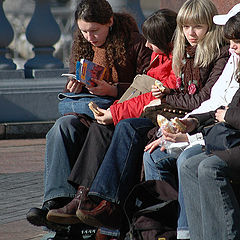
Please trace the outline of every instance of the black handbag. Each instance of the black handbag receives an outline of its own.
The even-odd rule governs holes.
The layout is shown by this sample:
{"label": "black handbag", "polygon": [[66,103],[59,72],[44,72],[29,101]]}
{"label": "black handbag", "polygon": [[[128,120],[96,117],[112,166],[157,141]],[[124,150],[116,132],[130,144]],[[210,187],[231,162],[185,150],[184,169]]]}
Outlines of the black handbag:
{"label": "black handbag", "polygon": [[189,111],[185,110],[186,109],[177,108],[166,103],[162,103],[162,104],[155,106],[151,106],[146,108],[142,113],[140,117],[141,118],[147,118],[151,120],[154,125],[158,126],[157,121],[157,115],[162,115],[168,119],[169,120],[172,118],[176,117],[181,118],[185,116]]}
{"label": "black handbag", "polygon": [[203,130],[203,134],[205,142],[205,150],[207,154],[211,154],[215,151],[221,151],[229,149],[234,147],[238,145],[240,145],[240,130],[236,129],[232,127],[228,124],[223,122],[221,122],[211,126],[205,127]]}

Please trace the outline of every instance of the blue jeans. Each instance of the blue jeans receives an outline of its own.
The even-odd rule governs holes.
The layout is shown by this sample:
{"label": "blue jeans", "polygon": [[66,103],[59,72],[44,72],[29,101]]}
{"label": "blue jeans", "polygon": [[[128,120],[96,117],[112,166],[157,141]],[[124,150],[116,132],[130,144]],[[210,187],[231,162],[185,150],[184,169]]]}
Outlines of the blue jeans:
{"label": "blue jeans", "polygon": [[232,172],[225,161],[214,155],[207,156],[206,153],[202,153],[185,160],[181,165],[180,172],[182,187],[189,227],[191,240],[201,240],[205,239],[218,240],[235,240],[240,239],[240,211],[238,203],[229,180],[231,177]]}
{"label": "blue jeans", "polygon": [[180,168],[183,162],[184,164],[185,160],[202,152],[202,146],[200,145],[194,145],[194,146],[183,151],[179,156],[177,160],[178,180],[178,192],[179,210],[178,223],[177,234],[177,238],[180,239],[190,239],[188,223],[186,213],[183,195],[182,192],[182,187],[180,173]]}
{"label": "blue jeans", "polygon": [[75,197],[76,189],[72,185],[68,183],[67,179],[70,174],[72,168],[76,159],[79,154],[82,145],[84,141],[87,134],[88,128],[82,124],[76,116],[71,115],[67,116],[63,116],[56,121],[54,125],[47,134],[46,139],[45,165],[44,180],[44,202],[51,199],[59,197]]}
{"label": "blue jeans", "polygon": [[[58,106],[59,113],[62,115],[66,114],[64,113],[74,112],[82,114],[85,114],[94,119],[94,117],[93,112],[89,109],[88,105],[90,101],[94,101],[100,108],[105,109],[106,109],[112,105],[115,100],[115,98],[111,97],[102,97],[91,94],[85,93],[76,94],[70,93],[65,93],[63,94],[70,97],[63,98],[59,103]],[[78,98],[76,97],[79,96],[83,96],[85,97]]]}
{"label": "blue jeans", "polygon": [[149,130],[154,127],[153,123],[149,119],[134,118],[130,119],[126,119],[121,121],[117,124],[113,135],[112,140],[107,152],[95,178],[88,194],[92,196],[97,196],[106,200],[119,204],[123,203],[132,188],[139,180],[142,164],[142,157],[147,138],[146,137]]}
{"label": "blue jeans", "polygon": [[176,159],[171,157],[171,155],[165,152],[160,150],[160,147],[157,147],[151,154],[148,152],[144,152],[143,159],[145,176],[145,180],[163,180],[169,183],[173,186],[177,187],[176,180],[177,176],[176,175]]}

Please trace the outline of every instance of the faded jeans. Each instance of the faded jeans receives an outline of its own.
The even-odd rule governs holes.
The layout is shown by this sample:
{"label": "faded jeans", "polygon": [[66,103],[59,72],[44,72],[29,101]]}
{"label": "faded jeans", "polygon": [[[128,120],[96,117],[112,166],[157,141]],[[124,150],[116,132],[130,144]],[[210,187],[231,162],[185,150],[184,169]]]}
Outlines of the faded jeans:
{"label": "faded jeans", "polygon": [[[177,238],[180,239],[190,239],[189,234],[188,225],[184,202],[182,193],[181,182],[179,174],[179,168],[184,161],[191,156],[193,156],[202,152],[202,148],[201,145],[196,145],[191,148],[184,150],[179,156],[177,160],[169,154],[164,151],[160,151],[160,147],[156,149],[150,154],[146,151],[143,158],[144,164],[145,176],[146,180],[162,180],[166,181],[172,185],[172,186],[176,186],[176,179],[177,175],[178,175],[178,196],[179,206],[180,206],[178,219]],[[177,168],[178,174],[177,174],[175,168],[176,170],[176,161],[177,163]]]}
{"label": "faded jeans", "polygon": [[78,156],[88,131],[88,128],[82,124],[76,116],[70,115],[68,116],[64,116],[60,118],[56,121],[54,125],[47,134],[46,139],[45,166],[44,177],[44,202],[51,199],[59,197],[75,197],[76,189],[72,185],[68,183],[67,179],[70,174],[73,165]]}
{"label": "faded jeans", "polygon": [[202,153],[187,159],[181,164],[180,171],[181,180],[182,184],[182,188],[186,210],[189,226],[191,240],[201,240],[205,239],[218,240],[235,240],[240,239],[240,211],[238,203],[229,180],[231,177],[232,172],[225,161],[214,155],[207,156],[206,153]]}
{"label": "faded jeans", "polygon": [[130,191],[139,180],[142,164],[142,158],[143,152],[147,139],[147,132],[154,127],[153,123],[148,119],[140,118],[123,119],[117,124],[113,135],[111,143],[90,189],[89,195],[93,196],[97,196],[106,200],[119,204],[123,204]]}

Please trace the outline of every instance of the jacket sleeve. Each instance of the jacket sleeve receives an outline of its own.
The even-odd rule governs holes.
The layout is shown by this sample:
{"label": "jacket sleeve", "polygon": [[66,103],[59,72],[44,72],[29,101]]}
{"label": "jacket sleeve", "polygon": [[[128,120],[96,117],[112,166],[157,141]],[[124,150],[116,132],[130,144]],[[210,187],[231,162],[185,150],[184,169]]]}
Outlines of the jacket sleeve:
{"label": "jacket sleeve", "polygon": [[113,122],[115,126],[120,120],[128,118],[136,118],[140,117],[141,114],[145,105],[149,104],[152,100],[156,99],[152,94],[151,92],[147,92],[149,93],[142,94],[134,98],[128,100],[121,103],[117,103],[117,100],[112,106],[111,104],[110,109],[113,118]]}
{"label": "jacket sleeve", "polygon": [[199,124],[198,128],[193,131],[190,133],[189,134],[191,135],[202,131],[204,127],[211,125],[215,123],[216,123],[215,115],[215,111],[212,111],[208,112],[199,114],[195,114],[189,115],[189,118],[196,118],[198,120]]}
{"label": "jacket sleeve", "polygon": [[[74,40],[71,47],[71,50],[69,60],[69,70],[68,72],[72,74],[75,74],[76,72],[75,65],[73,59],[74,59],[73,54],[73,50],[74,46],[76,43]],[[63,92],[69,92],[68,88],[67,90],[67,85],[69,81],[68,79],[64,87]]]}
{"label": "jacket sleeve", "polygon": [[118,94],[117,98],[120,98],[127,89],[131,84],[133,81],[134,77],[138,74],[142,74],[144,69],[149,65],[151,57],[152,51],[153,50],[151,50],[145,46],[146,41],[143,36],[143,35],[137,32],[133,32],[131,36],[131,38],[127,51],[127,55],[126,66],[122,66],[118,65],[116,66],[118,74],[119,81],[118,82]]}
{"label": "jacket sleeve", "polygon": [[238,90],[235,94],[230,104],[229,103],[229,108],[226,113],[225,116],[225,121],[233,127],[237,129],[240,129],[240,120],[239,122],[240,116],[240,89],[238,89]]}
{"label": "jacket sleeve", "polygon": [[176,89],[176,77],[174,72],[172,69],[172,56],[171,54],[168,58],[167,56],[162,54],[157,54],[153,52],[152,55],[151,62],[152,62],[154,58],[158,55],[158,59],[152,64],[154,66],[148,70],[147,75],[148,75],[162,82],[165,87],[172,89]]}
{"label": "jacket sleeve", "polygon": [[163,99],[162,101],[167,103],[175,107],[178,107],[189,110],[193,110],[200,106],[202,102],[208,99],[209,99],[210,95],[211,89],[220,76],[228,60],[229,56],[228,50],[228,46],[226,46],[222,48],[220,56],[214,61],[212,69],[208,75],[208,77],[205,84],[201,90],[197,93],[193,95],[186,93],[187,94],[181,93],[177,93],[170,95],[166,95]]}
{"label": "jacket sleeve", "polygon": [[145,68],[146,68],[149,66],[151,58],[152,50],[145,46],[146,42],[145,38],[141,35],[139,36],[139,40],[133,45],[135,50],[134,50],[136,58],[136,74],[142,74]]}

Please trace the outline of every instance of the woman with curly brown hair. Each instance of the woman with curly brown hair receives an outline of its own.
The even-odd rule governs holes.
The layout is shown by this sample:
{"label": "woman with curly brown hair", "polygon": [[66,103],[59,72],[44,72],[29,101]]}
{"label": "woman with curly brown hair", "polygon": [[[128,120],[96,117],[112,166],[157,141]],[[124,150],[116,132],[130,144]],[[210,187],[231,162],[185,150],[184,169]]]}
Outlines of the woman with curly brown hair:
{"label": "woman with curly brown hair", "polygon": [[[93,79],[96,84],[94,87],[87,87],[75,79],[69,78],[65,88],[65,92],[76,93],[88,93],[104,97],[109,96],[117,99],[131,83],[135,75],[142,72],[145,67],[149,64],[151,55],[151,50],[145,46],[146,41],[143,36],[139,33],[135,20],[128,14],[113,13],[111,6],[106,0],[82,0],[79,4],[75,13],[76,28],[69,65],[69,73],[75,73],[76,66],[76,62],[83,58],[87,59],[102,66],[108,68],[103,80]],[[34,225],[51,227],[45,219],[49,209],[62,207],[75,196],[76,192],[75,188],[66,181],[74,164],[81,150],[87,134],[89,125],[94,121],[81,115],[75,115],[69,114],[58,119],[48,133],[46,137],[45,173],[44,180],[44,202],[42,208],[33,208],[28,212],[27,217],[28,221]]]}

